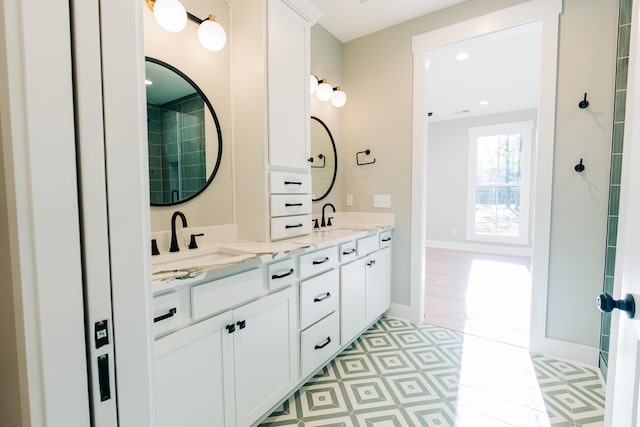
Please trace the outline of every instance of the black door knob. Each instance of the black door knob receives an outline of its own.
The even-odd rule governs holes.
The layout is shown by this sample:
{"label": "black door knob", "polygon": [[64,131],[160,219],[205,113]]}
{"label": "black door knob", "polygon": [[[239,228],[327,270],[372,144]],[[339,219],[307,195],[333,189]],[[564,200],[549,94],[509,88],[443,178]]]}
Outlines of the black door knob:
{"label": "black door knob", "polygon": [[605,293],[601,293],[597,298],[596,303],[600,311],[607,313],[611,312],[615,309],[619,309],[626,312],[631,319],[635,316],[635,301],[633,295],[627,294],[623,300],[616,300],[610,295]]}

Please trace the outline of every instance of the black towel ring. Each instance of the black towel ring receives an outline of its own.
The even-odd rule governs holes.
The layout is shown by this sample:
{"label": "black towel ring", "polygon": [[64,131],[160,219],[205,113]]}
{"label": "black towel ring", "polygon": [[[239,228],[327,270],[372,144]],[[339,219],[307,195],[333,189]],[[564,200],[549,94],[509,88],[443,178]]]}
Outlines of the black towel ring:
{"label": "black towel ring", "polygon": [[376,160],[374,157],[373,161],[364,163],[362,163],[361,164],[359,155],[363,153],[367,156],[368,156],[371,154],[371,150],[369,149],[365,149],[367,150],[361,151],[356,153],[356,162],[358,166],[373,164],[377,161]]}

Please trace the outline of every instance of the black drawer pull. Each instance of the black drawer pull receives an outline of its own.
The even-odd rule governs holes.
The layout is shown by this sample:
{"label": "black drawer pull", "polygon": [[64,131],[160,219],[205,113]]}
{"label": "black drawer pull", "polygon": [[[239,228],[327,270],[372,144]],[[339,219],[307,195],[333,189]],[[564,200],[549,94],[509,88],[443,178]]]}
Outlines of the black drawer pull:
{"label": "black drawer pull", "polygon": [[175,308],[171,308],[168,313],[164,314],[154,318],[154,323],[167,319],[174,316],[177,312],[177,308],[173,307]]}
{"label": "black drawer pull", "polygon": [[320,297],[318,297],[314,298],[314,303],[321,302],[331,297],[331,296],[330,292],[327,292],[324,296]]}
{"label": "black drawer pull", "polygon": [[294,270],[292,267],[288,272],[281,275],[273,274],[271,277],[272,280],[284,278],[290,276],[294,274]]}
{"label": "black drawer pull", "polygon": [[369,261],[366,265],[370,267],[371,267],[376,264],[376,260],[373,260]]}
{"label": "black drawer pull", "polygon": [[316,260],[315,259],[312,263],[313,265],[317,265],[322,264],[329,261],[329,257],[325,257],[324,259]]}
{"label": "black drawer pull", "polygon": [[243,321],[238,321],[237,324],[240,330],[244,329],[246,326],[246,320],[241,320]]}
{"label": "black drawer pull", "polygon": [[327,337],[326,342],[321,345],[317,345],[314,347],[316,351],[317,350],[321,349],[327,346],[327,345],[331,343],[331,338],[329,337]]}
{"label": "black drawer pull", "polygon": [[303,205],[303,203],[285,203],[285,207],[302,207]]}
{"label": "black drawer pull", "polygon": [[230,324],[225,326],[229,334],[234,333],[236,329],[236,325],[234,324]]}
{"label": "black drawer pull", "polygon": [[344,255],[348,255],[352,254],[356,252],[356,250],[357,249],[353,248],[347,251],[343,251],[342,254]]}
{"label": "black drawer pull", "polygon": [[290,181],[284,181],[284,184],[287,185],[302,185],[302,182]]}
{"label": "black drawer pull", "polygon": [[291,225],[286,225],[285,227],[286,229],[297,228],[303,227],[303,224],[299,223],[301,224]]}
{"label": "black drawer pull", "polygon": [[391,241],[391,237],[384,237],[386,238],[382,238],[381,241],[383,242],[387,242]]}

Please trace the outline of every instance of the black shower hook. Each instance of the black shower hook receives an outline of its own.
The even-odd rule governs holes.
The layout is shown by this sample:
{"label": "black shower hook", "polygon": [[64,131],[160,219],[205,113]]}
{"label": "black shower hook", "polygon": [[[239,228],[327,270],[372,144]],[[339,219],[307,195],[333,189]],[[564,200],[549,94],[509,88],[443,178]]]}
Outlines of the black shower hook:
{"label": "black shower hook", "polygon": [[365,149],[367,150],[361,151],[356,153],[356,161],[358,166],[367,165],[372,164],[376,162],[376,160],[374,157],[373,161],[365,163],[361,163],[359,159],[360,158],[359,155],[363,153],[367,156],[368,156],[371,154],[371,150],[369,149]]}
{"label": "black shower hook", "polygon": [[579,105],[578,103],[579,108],[584,109],[588,107],[589,106],[589,102],[587,100],[587,93],[584,94],[584,99],[579,102]]}
{"label": "black shower hook", "polygon": [[583,160],[581,157],[580,161],[581,162],[574,167],[575,171],[580,173],[584,171],[585,170],[585,166],[583,164]]}

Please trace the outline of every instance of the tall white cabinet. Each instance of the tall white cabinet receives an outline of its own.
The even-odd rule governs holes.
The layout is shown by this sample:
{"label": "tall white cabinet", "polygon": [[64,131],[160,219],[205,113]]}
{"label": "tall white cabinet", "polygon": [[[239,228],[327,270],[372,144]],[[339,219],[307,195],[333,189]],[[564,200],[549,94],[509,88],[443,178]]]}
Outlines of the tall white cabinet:
{"label": "tall white cabinet", "polygon": [[232,105],[234,128],[236,217],[240,238],[267,241],[309,233],[311,219],[309,213],[292,214],[291,226],[303,223],[303,227],[290,227],[286,236],[272,232],[270,202],[271,191],[269,185],[271,171],[294,174],[293,182],[303,182],[309,177],[310,137],[309,87],[310,61],[310,28],[319,15],[315,6],[306,0],[229,0],[231,24],[231,39]]}

